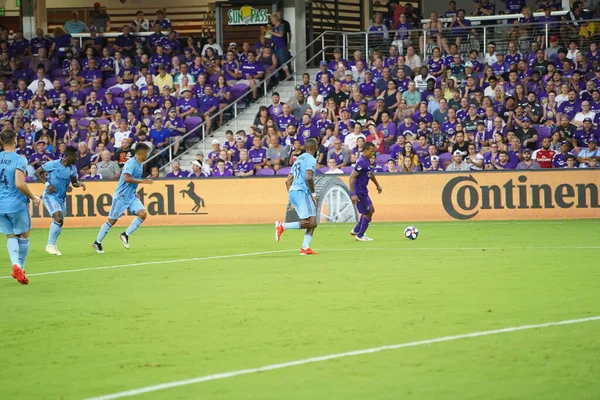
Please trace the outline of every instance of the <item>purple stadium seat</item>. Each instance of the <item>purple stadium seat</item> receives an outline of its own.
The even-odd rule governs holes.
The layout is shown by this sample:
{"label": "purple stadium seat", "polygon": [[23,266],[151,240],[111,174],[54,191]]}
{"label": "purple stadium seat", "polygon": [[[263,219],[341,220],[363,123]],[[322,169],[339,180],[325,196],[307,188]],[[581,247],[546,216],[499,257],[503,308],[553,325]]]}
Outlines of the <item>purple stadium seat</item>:
{"label": "purple stadium seat", "polygon": [[240,84],[236,84],[231,87],[232,100],[234,101],[241,97],[242,95],[248,91],[249,87],[248,85]]}
{"label": "purple stadium seat", "polygon": [[114,101],[115,100],[119,105],[119,106],[123,106],[122,105],[124,101],[124,98],[122,97],[115,97]]}
{"label": "purple stadium seat", "polygon": [[290,173],[291,169],[290,167],[285,167],[287,168],[282,168],[277,171],[276,174],[277,175],[288,175]]}
{"label": "purple stadium seat", "polygon": [[316,175],[323,175],[323,171],[322,173],[321,170],[316,170]]}
{"label": "purple stadium seat", "polygon": [[198,116],[190,116],[184,122],[187,133],[188,132],[195,128],[202,123],[202,118]]}
{"label": "purple stadium seat", "polygon": [[351,166],[347,166],[349,167],[345,167],[341,169],[343,170],[345,174],[351,174],[353,170],[353,167]]}
{"label": "purple stadium seat", "polygon": [[274,169],[264,168],[262,169],[257,171],[256,175],[259,176],[273,176],[274,174]]}
{"label": "purple stadium seat", "polygon": [[80,127],[85,128],[83,127],[87,128],[88,127],[90,122],[89,120],[84,118],[78,121]]}
{"label": "purple stadium seat", "polygon": [[117,82],[116,78],[112,77],[111,78],[107,78],[104,82],[103,87],[107,89],[117,84]]}
{"label": "purple stadium seat", "polygon": [[215,84],[217,82],[219,75],[219,74],[214,73],[216,74],[211,75],[208,81],[211,85]]}
{"label": "purple stadium seat", "polygon": [[538,134],[537,147],[540,148],[542,147],[542,143],[543,139],[547,137],[551,137],[552,133],[552,127],[548,126],[538,126],[537,125],[536,130]]}
{"label": "purple stadium seat", "polygon": [[110,124],[110,120],[103,118],[99,118],[101,119],[97,119],[98,126],[99,125],[105,124],[108,125]]}
{"label": "purple stadium seat", "polygon": [[114,97],[122,97],[123,93],[123,89],[118,87],[115,87],[110,90]]}
{"label": "purple stadium seat", "polygon": [[58,79],[61,85],[61,87],[64,87],[67,80],[67,78],[63,77],[58,77]]}
{"label": "purple stadium seat", "polygon": [[318,170],[318,171],[322,173],[324,173],[329,170],[329,167],[323,167]]}
{"label": "purple stadium seat", "polygon": [[61,77],[63,76],[63,69],[61,68],[56,68],[51,71],[51,76],[52,78]]}
{"label": "purple stadium seat", "polygon": [[23,59],[23,63],[26,67],[27,66],[30,64],[31,60],[31,58],[29,57],[24,57]]}
{"label": "purple stadium seat", "polygon": [[49,117],[52,111],[53,110],[48,109],[44,109],[44,117],[47,118]]}
{"label": "purple stadium seat", "polygon": [[376,162],[379,166],[380,162],[382,164],[384,164],[392,157],[388,154],[381,154],[376,156]]}
{"label": "purple stadium seat", "polygon": [[440,163],[447,162],[451,161],[452,157],[452,156],[450,152],[446,152],[439,155],[440,159]]}
{"label": "purple stadium seat", "polygon": [[84,118],[85,118],[85,110],[81,109],[78,109],[74,112],[73,117],[74,118],[77,120]]}

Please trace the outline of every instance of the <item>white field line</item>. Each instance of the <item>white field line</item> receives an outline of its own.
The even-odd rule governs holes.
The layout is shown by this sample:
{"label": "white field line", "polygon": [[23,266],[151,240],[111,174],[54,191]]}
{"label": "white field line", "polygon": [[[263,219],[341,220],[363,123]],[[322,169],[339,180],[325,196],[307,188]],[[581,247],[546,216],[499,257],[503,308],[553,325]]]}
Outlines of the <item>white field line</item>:
{"label": "white field line", "polygon": [[[226,255],[202,257],[183,259],[177,259],[136,263],[75,269],[51,271],[27,274],[28,277],[51,275],[92,271],[133,267],[138,267],[150,265],[157,265],[198,261],[244,257],[265,255],[282,253],[297,252],[297,249],[288,249],[286,250],[278,250],[250,253],[232,254]],[[397,248],[398,252],[407,250],[414,251],[444,251],[461,250],[470,251],[519,250],[542,249],[546,250],[555,249],[600,249],[600,246],[525,246],[521,247],[420,247],[409,247]],[[365,247],[346,248],[342,249],[338,248],[326,249],[315,249],[322,252],[335,251],[379,251],[390,250],[390,248]],[[0,276],[0,279],[8,279],[12,276]]]}
{"label": "white field line", "polygon": [[348,357],[376,353],[389,350],[394,350],[402,348],[413,347],[457,340],[535,329],[545,328],[555,326],[568,325],[600,320],[600,316],[530,325],[519,326],[450,336],[398,344],[388,345],[377,347],[309,358],[293,361],[234,371],[214,374],[178,381],[149,386],[87,399],[88,400],[108,400],[117,399],[178,387],[199,383],[230,378],[238,376],[270,371]]}

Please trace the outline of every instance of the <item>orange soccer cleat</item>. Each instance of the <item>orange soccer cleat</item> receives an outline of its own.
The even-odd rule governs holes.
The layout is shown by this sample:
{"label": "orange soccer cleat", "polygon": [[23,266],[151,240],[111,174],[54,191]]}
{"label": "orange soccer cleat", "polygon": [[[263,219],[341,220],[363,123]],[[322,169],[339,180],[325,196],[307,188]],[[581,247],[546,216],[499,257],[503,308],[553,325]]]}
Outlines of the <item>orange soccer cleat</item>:
{"label": "orange soccer cleat", "polygon": [[317,255],[318,253],[309,248],[305,248],[307,249],[301,249],[300,251],[300,255]]}
{"label": "orange soccer cleat", "polygon": [[285,229],[283,223],[279,222],[281,221],[276,221],[275,225],[276,227],[275,238],[277,242],[279,242],[282,234],[283,233]]}
{"label": "orange soccer cleat", "polygon": [[14,264],[13,267],[12,277],[16,279],[20,284],[26,285],[29,283],[28,279],[25,275],[24,271],[16,264]]}

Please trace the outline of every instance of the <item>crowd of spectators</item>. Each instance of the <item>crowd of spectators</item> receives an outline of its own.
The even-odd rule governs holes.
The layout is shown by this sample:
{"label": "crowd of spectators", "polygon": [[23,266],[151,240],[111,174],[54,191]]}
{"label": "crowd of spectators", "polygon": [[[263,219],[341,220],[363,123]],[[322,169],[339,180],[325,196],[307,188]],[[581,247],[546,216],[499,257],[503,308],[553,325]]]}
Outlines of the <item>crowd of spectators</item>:
{"label": "crowd of spectators", "polygon": [[[518,20],[505,53],[492,42],[487,43],[485,54],[461,52],[460,36],[446,35],[446,28],[433,16],[424,28],[438,30],[438,35],[429,35],[433,47],[430,57],[414,46],[412,23],[417,24],[418,13],[408,6],[394,8],[395,31],[387,28],[382,14],[376,14],[370,31],[373,37],[394,34],[392,45],[384,52],[377,50],[366,56],[357,50],[344,60],[342,49],[334,49],[332,60],[322,61],[315,76],[304,74],[291,103],[282,102],[278,93],[273,93],[270,107],[260,107],[253,125],[237,132],[228,131],[224,142],[214,138],[210,154],[199,153],[190,167],[174,162],[168,177],[238,176],[284,174],[303,151],[305,139],[316,138],[320,144],[318,163],[320,173],[348,173],[366,142],[374,142],[378,151],[371,161],[378,172],[397,172],[596,167],[600,155],[597,146],[600,117],[600,53],[595,42],[580,48],[581,29],[591,29],[582,23],[578,32],[559,30],[549,38],[550,46],[533,39],[529,52],[520,53],[517,41],[521,36]],[[179,152],[179,140],[187,130],[205,120],[208,126],[222,122],[212,116],[232,100],[235,86],[251,89],[253,101],[260,95],[257,82],[287,61],[291,32],[279,13],[271,15],[271,23],[255,45],[230,43],[225,52],[210,34],[200,43],[191,38],[183,45],[161,9],[151,24],[140,11],[112,44],[96,34],[112,30],[109,16],[97,3],[91,26],[83,25],[76,14],[64,26],[73,33],[90,31],[82,49],[64,28],[56,28],[52,41],[41,30],[28,42],[19,31],[9,44],[6,30],[0,32],[0,120],[4,127],[20,131],[19,152],[29,160],[31,171],[48,161],[62,156],[67,145],[79,147],[78,171],[83,179],[114,179],[120,175],[120,168],[133,154],[136,143],[147,142],[155,155],[175,141],[174,152]],[[131,34],[150,30],[155,32],[146,38]],[[457,10],[455,21],[465,21],[463,10]],[[158,165],[154,166],[150,176],[159,177]],[[488,1],[481,0],[480,8],[489,9]],[[580,5],[577,1],[572,11],[577,15]],[[554,7],[545,0],[540,8]],[[281,79],[291,72],[283,68]]]}
{"label": "crowd of spectators", "polygon": [[[29,159],[29,175],[33,180],[33,171],[44,163],[62,156],[67,145],[78,147],[80,156],[77,166],[81,179],[113,179],[119,177],[121,167],[132,156],[136,143],[146,142],[156,155],[173,143],[172,154],[178,154],[186,144],[180,138],[205,120],[206,134],[222,123],[224,114],[218,112],[251,89],[250,100],[254,101],[261,95],[259,81],[269,74],[271,80],[285,78],[290,72],[284,68],[280,75],[271,73],[289,59],[290,26],[277,12],[271,15],[271,25],[266,28],[256,44],[245,42],[239,46],[233,42],[224,50],[212,34],[204,30],[201,38],[180,38],[163,10],[158,10],[154,19],[147,19],[142,11],[137,12],[131,24],[120,27],[120,34],[113,40],[98,34],[115,31],[110,15],[96,2],[88,24],[79,19],[78,11],[73,11],[72,18],[61,27],[54,28],[53,35],[47,36],[42,29],[37,29],[35,37],[28,41],[19,30],[11,39],[7,30],[0,26],[0,129],[15,129],[19,134],[19,153]],[[159,167],[167,153],[163,152],[156,160]]]}

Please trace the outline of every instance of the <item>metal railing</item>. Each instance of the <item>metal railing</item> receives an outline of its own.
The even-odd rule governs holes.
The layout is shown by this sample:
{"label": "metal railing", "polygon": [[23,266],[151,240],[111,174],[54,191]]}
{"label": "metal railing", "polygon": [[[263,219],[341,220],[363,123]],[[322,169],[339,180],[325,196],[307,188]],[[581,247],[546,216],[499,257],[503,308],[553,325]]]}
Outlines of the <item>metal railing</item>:
{"label": "metal railing", "polygon": [[[321,34],[300,51],[285,64],[279,67],[267,76],[264,77],[257,86],[261,87],[263,91],[263,96],[260,100],[266,107],[269,103],[268,92],[268,84],[269,78],[276,76],[288,66],[292,66],[292,70],[291,77],[279,81],[279,86],[292,78],[294,82],[294,87],[300,81],[297,66],[297,59],[301,57],[314,45],[321,42],[321,49],[317,52],[305,60],[307,65],[317,58],[326,59],[326,52],[328,48],[325,44],[326,39],[325,35],[340,35],[344,32],[326,31]],[[201,141],[203,146],[202,151],[206,155],[206,141],[207,137],[205,129],[206,121],[204,121],[199,125],[188,132],[175,142],[171,143],[160,152],[148,158],[147,163],[158,158],[164,158],[168,154],[168,161],[160,168],[164,171],[171,165],[173,161],[177,160],[187,153],[189,149],[179,155],[173,156],[173,148],[176,143],[182,144],[187,139],[193,135],[202,132]],[[211,120],[215,120],[221,115],[226,112],[231,112],[233,116],[233,120],[235,125],[235,129],[238,130],[237,120],[239,109],[239,104],[246,101],[247,96],[251,94],[252,90],[250,89],[235,101],[211,116]],[[274,86],[271,90],[275,91],[278,86]]]}

